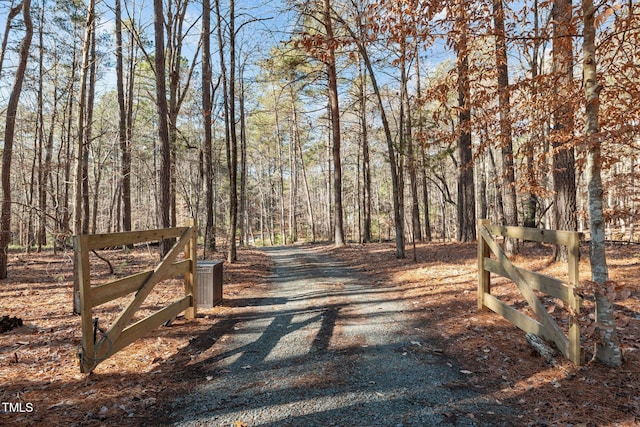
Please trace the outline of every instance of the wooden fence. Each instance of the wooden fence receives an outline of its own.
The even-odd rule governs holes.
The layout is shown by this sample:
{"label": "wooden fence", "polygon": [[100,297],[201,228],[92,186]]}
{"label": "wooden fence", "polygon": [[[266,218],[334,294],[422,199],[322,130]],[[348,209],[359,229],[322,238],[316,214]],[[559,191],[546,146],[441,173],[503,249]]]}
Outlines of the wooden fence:
{"label": "wooden fence", "polygon": [[[192,219],[186,227],[106,234],[75,236],[75,265],[80,292],[80,308],[82,328],[82,347],[79,355],[81,372],[90,373],[99,363],[172,318],[184,311],[186,319],[192,319],[196,317],[197,265],[197,233],[195,223]],[[95,286],[91,286],[89,252],[99,249],[175,238],[179,239],[154,270],[142,272]],[[131,324],[133,316],[158,282],[184,275],[185,296],[145,318]],[[134,298],[121,312],[116,319],[104,333],[98,330],[93,318],[93,309],[98,306],[135,292]],[[184,259],[176,262],[177,256],[184,249]]]}
{"label": "wooden fence", "polygon": [[[580,330],[577,320],[583,299],[576,292],[578,280],[579,245],[580,233],[574,232],[545,230],[530,228],[491,225],[488,220],[478,220],[478,268],[479,272],[478,291],[478,309],[485,307],[501,315],[521,329],[552,341],[567,358],[579,366],[583,361],[583,354],[580,344]],[[513,265],[496,241],[494,236],[498,236],[563,245],[568,247],[568,284],[555,278],[519,268]],[[491,294],[490,273],[508,278],[516,284],[537,319],[533,319],[522,312],[503,302]],[[569,320],[568,337],[560,328],[544,307],[534,290],[557,298],[568,304]],[[492,253],[495,259],[491,258]]]}

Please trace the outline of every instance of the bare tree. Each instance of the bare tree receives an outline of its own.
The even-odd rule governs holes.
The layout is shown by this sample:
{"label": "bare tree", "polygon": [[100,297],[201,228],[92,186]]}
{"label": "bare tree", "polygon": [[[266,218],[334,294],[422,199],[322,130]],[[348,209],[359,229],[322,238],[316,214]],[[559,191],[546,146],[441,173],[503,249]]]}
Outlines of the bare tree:
{"label": "bare tree", "polygon": [[20,96],[22,91],[22,86],[26,70],[33,33],[33,26],[30,11],[30,0],[23,0],[21,7],[23,16],[25,32],[20,48],[18,66],[15,73],[14,82],[7,105],[4,136],[4,147],[2,155],[2,189],[3,197],[0,218],[0,279],[6,278],[8,273],[8,248],[11,238],[11,208],[12,204],[11,185],[11,168],[16,119]]}
{"label": "bare tree", "polygon": [[53,152],[55,123],[58,112],[58,90],[57,86],[58,80],[57,67],[54,78],[54,86],[52,99],[53,109],[50,115],[50,126],[44,146],[44,161],[42,161],[42,143],[45,138],[44,121],[44,62],[45,51],[44,44],[45,2],[43,0],[41,5],[40,22],[40,27],[38,33],[39,40],[38,65],[39,70],[38,83],[38,105],[39,139],[40,143],[39,154],[38,180],[39,194],[39,223],[37,235],[37,248],[38,252],[42,251],[43,246],[47,244],[47,219],[49,215],[47,213],[47,195],[52,166],[52,160]]}
{"label": "bare tree", "polygon": [[[538,142],[543,136],[542,128],[542,124],[536,122],[535,110],[531,112],[531,120],[534,124],[534,128],[531,136],[527,140],[524,147],[526,156],[525,177],[528,188],[528,192],[523,215],[523,225],[526,227],[536,227],[536,213],[538,202],[538,198],[535,190],[538,186],[534,162],[535,147]],[[538,91],[536,80],[539,74],[539,68],[543,62],[539,57],[539,52],[541,44],[539,17],[540,13],[538,0],[534,0],[533,11],[533,42],[529,59],[529,65],[531,74],[532,88],[531,101],[537,105]]]}
{"label": "bare tree", "polygon": [[401,132],[401,139],[400,156],[406,150],[406,154],[408,162],[408,167],[409,181],[412,201],[411,206],[411,211],[412,233],[413,242],[422,240],[422,236],[419,212],[418,185],[417,184],[417,165],[415,151],[414,147],[415,143],[413,134],[412,111],[408,86],[411,52],[416,50],[409,48],[406,38],[400,43],[401,102],[400,110]]}
{"label": "bare tree", "polygon": [[237,244],[236,239],[237,235],[238,215],[238,150],[236,120],[236,59],[235,0],[229,0],[229,78],[228,85],[229,93],[228,97],[229,119],[229,139],[227,139],[227,159],[228,165],[230,186],[229,195],[229,212],[230,216],[229,221],[229,248],[227,256],[227,262],[233,262],[237,260]]}
{"label": "bare tree", "polygon": [[[93,119],[96,89],[97,69],[96,39],[95,18],[95,3],[90,5],[91,11],[90,13],[94,16],[90,33],[90,48],[88,70],[89,74],[87,91],[86,112],[84,138],[82,157],[82,189],[83,219],[82,221],[83,233],[89,233],[90,215],[89,174],[89,153],[93,136]],[[95,201],[99,200],[98,196],[95,194]]]}
{"label": "bare tree", "polygon": [[205,197],[205,214],[206,218],[205,227],[205,250],[215,250],[216,246],[216,237],[214,223],[214,200],[213,171],[213,156],[212,123],[213,119],[212,112],[212,80],[211,57],[211,45],[210,41],[211,33],[211,4],[210,0],[203,0],[202,9],[202,101],[203,117],[204,139],[203,143],[204,165],[204,176],[206,196]]}
{"label": "bare tree", "polygon": [[362,150],[362,161],[363,183],[362,192],[364,216],[362,234],[361,238],[364,243],[371,243],[371,224],[372,192],[370,158],[367,113],[367,76],[366,67],[363,67],[362,55],[359,55],[358,65],[360,80],[360,89],[359,93],[361,136]]}
{"label": "bare tree", "polygon": [[201,43],[197,44],[194,55],[189,67],[185,72],[183,50],[185,37],[193,27],[195,23],[184,28],[189,4],[189,0],[170,0],[167,8],[164,27],[166,32],[165,61],[168,72],[168,115],[170,155],[170,210],[171,226],[176,226],[177,219],[176,196],[176,183],[177,179],[176,168],[176,159],[178,144],[178,118],[190,85],[199,54]]}
{"label": "bare tree", "polygon": [[[160,192],[159,196],[161,226],[166,228],[171,226],[171,218],[170,214],[171,200],[171,149],[169,137],[168,114],[167,94],[166,89],[165,54],[164,27],[164,15],[163,0],[154,0],[155,66],[156,104],[158,119],[158,133],[160,144],[160,153],[161,159],[159,179],[159,186]],[[164,256],[169,250],[171,245],[170,241],[165,240],[161,242],[161,255]]]}
{"label": "bare tree", "polygon": [[[131,119],[129,115],[125,97],[124,85],[125,81],[124,74],[123,46],[121,8],[121,0],[116,0],[115,5],[116,58],[117,92],[119,111],[119,121],[118,125],[121,156],[122,184],[122,229],[129,232],[132,228],[131,189],[131,148],[130,141],[131,135],[129,123]],[[133,80],[133,72],[128,79]],[[129,93],[129,99],[133,95]]]}
{"label": "bare tree", "polygon": [[583,78],[585,101],[585,126],[586,130],[585,143],[587,150],[587,165],[586,169],[588,189],[590,234],[590,259],[592,280],[595,284],[596,319],[601,338],[597,343],[595,357],[600,361],[611,366],[620,366],[623,361],[623,357],[616,329],[614,308],[607,296],[607,288],[609,278],[605,250],[605,227],[603,209],[603,188],[601,174],[602,159],[601,154],[601,137],[599,122],[599,94],[601,87],[598,82],[596,47],[595,7],[592,0],[583,0],[582,5],[584,20],[583,65]]}
{"label": "bare tree", "polygon": [[11,24],[14,18],[19,14],[22,9],[22,2],[16,6],[14,6],[13,0],[10,7],[5,26],[5,31],[4,33],[0,50],[0,78],[2,75],[2,71],[4,60],[5,55],[7,50],[8,41],[10,33],[12,26]]}
{"label": "bare tree", "polygon": [[80,66],[80,74],[77,122],[76,149],[75,187],[74,222],[74,234],[77,235],[88,232],[88,212],[84,212],[89,207],[85,202],[84,194],[88,194],[88,165],[84,165],[88,159],[87,135],[84,133],[87,129],[87,81],[89,77],[91,65],[92,42],[95,22],[95,0],[89,0],[86,19],[85,32],[82,49],[82,62]]}
{"label": "bare tree", "polygon": [[326,32],[326,57],[325,62],[328,81],[329,100],[331,116],[331,125],[333,149],[332,149],[334,169],[333,189],[334,195],[334,243],[337,247],[345,245],[343,218],[342,189],[341,144],[340,117],[338,94],[335,51],[335,46],[336,42],[333,29],[330,0],[323,0],[323,22]]}
{"label": "bare tree", "polygon": [[401,183],[401,171],[396,160],[396,150],[394,146],[393,138],[381,92],[365,42],[366,37],[359,37],[355,31],[343,20],[339,20],[356,45],[368,72],[377,101],[388,151],[389,160],[392,183],[395,236],[396,249],[395,254],[396,258],[405,258],[404,214],[404,206],[403,189]]}
{"label": "bare tree", "polygon": [[[88,233],[88,199],[83,196],[88,193],[88,139],[85,134],[87,123],[86,107],[87,103],[87,81],[91,66],[90,59],[95,19],[95,0],[89,0],[82,49],[82,60],[80,68],[80,74],[77,124],[76,145],[75,181],[74,200],[74,234],[77,236]],[[80,314],[80,289],[79,277],[74,269],[74,314]]]}
{"label": "bare tree", "polygon": [[[425,232],[424,239],[429,242],[432,240],[432,232],[429,211],[429,194],[427,174],[428,174],[428,165],[425,144],[426,146],[426,141],[420,139],[424,137],[425,127],[424,129],[425,121],[422,105],[418,105],[418,120],[419,148],[421,159],[422,195],[423,199]],[[422,100],[422,92],[420,66],[420,56],[416,52],[416,96],[418,100]]]}
{"label": "bare tree", "polygon": [[[516,185],[515,178],[512,133],[508,65],[503,0],[493,0],[493,12],[495,35],[495,56],[497,72],[499,111],[500,144],[502,157],[502,163],[504,170],[502,174],[502,183],[504,215],[504,225],[518,226]],[[505,243],[505,250],[507,254],[514,255],[518,253],[518,239],[506,238]]]}

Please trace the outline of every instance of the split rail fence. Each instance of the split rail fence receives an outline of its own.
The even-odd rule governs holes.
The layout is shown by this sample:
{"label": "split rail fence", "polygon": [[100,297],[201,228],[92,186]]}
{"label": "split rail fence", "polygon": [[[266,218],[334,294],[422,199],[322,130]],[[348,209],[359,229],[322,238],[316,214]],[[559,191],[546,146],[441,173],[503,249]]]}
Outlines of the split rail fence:
{"label": "split rail fence", "polygon": [[[580,344],[580,329],[577,320],[583,300],[577,292],[580,232],[546,230],[531,228],[491,225],[489,221],[483,219],[478,221],[478,309],[485,307],[501,315],[522,330],[544,338],[554,343],[562,354],[577,365],[583,363],[583,354]],[[558,279],[514,266],[505,254],[494,236],[564,245],[568,248],[568,284]],[[507,278],[514,282],[535,315],[536,319],[530,317],[491,294],[491,273]],[[568,335],[566,335],[546,309],[534,290],[560,299],[568,305],[569,319]]]}
{"label": "split rail fence", "polygon": [[[191,220],[186,227],[104,234],[75,236],[74,246],[77,280],[79,280],[82,333],[82,347],[79,355],[81,372],[90,373],[99,363],[159,326],[175,317],[181,312],[185,312],[185,318],[192,319],[196,317],[197,300],[197,233],[195,221]],[[176,243],[153,270],[145,271],[98,285],[92,286],[91,282],[89,253],[94,250],[140,243],[158,241],[177,238]],[[179,276],[184,276],[185,296],[141,320],[131,323],[133,316],[158,283]],[[93,308],[135,292],[134,297],[105,332],[100,331],[93,317]],[[184,259],[177,260],[178,255],[184,250]]]}

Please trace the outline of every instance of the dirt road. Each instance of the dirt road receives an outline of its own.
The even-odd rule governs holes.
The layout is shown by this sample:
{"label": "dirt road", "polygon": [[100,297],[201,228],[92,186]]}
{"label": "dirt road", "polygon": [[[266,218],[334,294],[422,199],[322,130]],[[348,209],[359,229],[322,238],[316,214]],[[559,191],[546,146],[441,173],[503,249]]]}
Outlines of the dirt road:
{"label": "dirt road", "polygon": [[189,395],[177,398],[170,408],[164,408],[167,423],[184,426],[208,425],[217,426],[241,425],[254,426],[365,426],[514,425],[513,411],[490,397],[477,393],[465,380],[465,374],[432,343],[424,341],[421,330],[430,327],[409,322],[412,303],[404,299],[400,290],[360,276],[331,258],[317,246],[297,246],[267,249],[276,265],[263,297],[244,299],[242,295],[226,300],[234,308],[225,313],[220,333],[209,338],[208,347],[194,363],[198,370],[208,381]]}

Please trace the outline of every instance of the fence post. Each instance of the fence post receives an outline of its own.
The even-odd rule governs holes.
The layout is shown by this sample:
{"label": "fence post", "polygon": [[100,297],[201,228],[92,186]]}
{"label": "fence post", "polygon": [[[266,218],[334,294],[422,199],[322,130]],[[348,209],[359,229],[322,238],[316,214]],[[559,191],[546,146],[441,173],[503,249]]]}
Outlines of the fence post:
{"label": "fence post", "polygon": [[478,260],[478,309],[481,310],[484,306],[484,293],[490,293],[490,272],[485,270],[484,265],[484,258],[490,256],[490,249],[485,241],[481,231],[484,226],[490,224],[490,221],[486,219],[479,219],[477,227],[478,227],[477,233],[478,239],[478,252],[477,256]]}
{"label": "fence post", "polygon": [[74,247],[77,276],[79,283],[80,305],[82,336],[81,350],[79,354],[81,373],[89,373],[95,366],[95,334],[92,316],[92,311],[93,305],[91,299],[90,268],[89,264],[88,235],[80,235],[74,237]]}
{"label": "fence post", "polygon": [[569,343],[569,359],[577,365],[581,365],[583,361],[583,355],[580,340],[580,327],[578,321],[582,303],[581,298],[577,293],[577,288],[579,285],[579,234],[576,232],[571,234],[568,246],[568,270],[569,284],[571,288],[569,294],[569,329],[568,333]]}
{"label": "fence post", "polygon": [[192,218],[187,221],[186,225],[192,228],[191,233],[191,237],[185,246],[185,258],[190,260],[190,270],[185,274],[184,283],[186,296],[191,296],[191,306],[185,310],[185,319],[194,319],[197,315],[197,240],[198,236],[197,232],[196,221]]}

